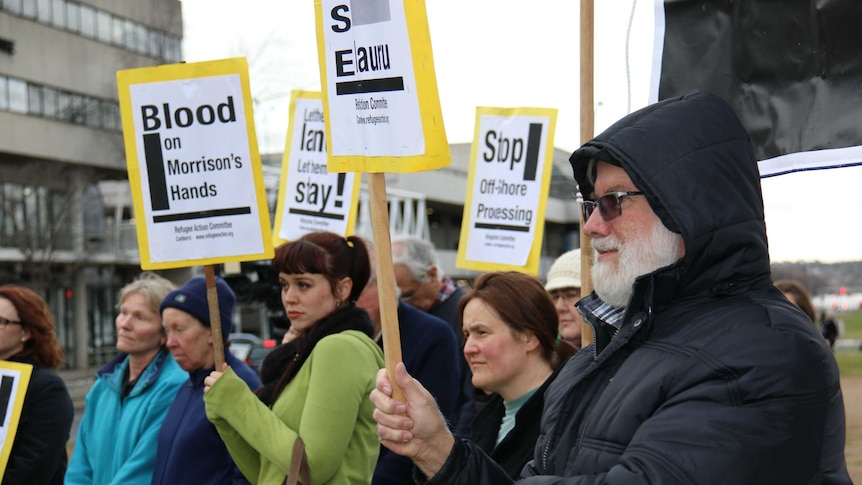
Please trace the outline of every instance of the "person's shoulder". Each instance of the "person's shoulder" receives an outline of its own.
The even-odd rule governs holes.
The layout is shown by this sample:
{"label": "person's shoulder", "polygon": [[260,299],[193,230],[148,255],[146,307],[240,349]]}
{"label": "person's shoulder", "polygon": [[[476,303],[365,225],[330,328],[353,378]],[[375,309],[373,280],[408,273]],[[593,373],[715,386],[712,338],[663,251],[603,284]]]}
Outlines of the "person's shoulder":
{"label": "person's shoulder", "polygon": [[373,355],[375,360],[382,360],[382,351],[377,343],[375,342],[363,332],[355,330],[347,330],[329,335],[320,340],[316,345],[312,353],[319,355],[323,354],[332,355],[337,355],[341,358],[349,359],[351,358],[360,359],[367,355]]}
{"label": "person's shoulder", "polygon": [[787,375],[791,374],[800,379],[804,379],[818,373],[831,352],[816,326],[792,304],[768,292],[753,291],[746,295],[710,302],[691,313],[689,320],[684,314],[675,316],[681,320],[673,325],[676,335],[668,335],[667,342],[673,344],[679,353],[709,365],[731,370],[735,373]]}
{"label": "person's shoulder", "polygon": [[32,369],[30,377],[30,386],[37,384],[41,386],[53,386],[62,387],[65,391],[66,387],[65,382],[59,374],[53,369],[36,364],[32,364]]}
{"label": "person's shoulder", "polygon": [[430,332],[444,332],[448,335],[454,333],[451,327],[446,321],[439,317],[421,310],[408,304],[399,301],[397,309],[400,328],[413,328]]}

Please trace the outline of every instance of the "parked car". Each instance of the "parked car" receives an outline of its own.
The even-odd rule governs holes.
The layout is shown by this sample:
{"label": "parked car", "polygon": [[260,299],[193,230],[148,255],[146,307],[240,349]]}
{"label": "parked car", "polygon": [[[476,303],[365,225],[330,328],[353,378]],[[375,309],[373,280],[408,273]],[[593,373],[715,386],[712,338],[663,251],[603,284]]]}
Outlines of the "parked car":
{"label": "parked car", "polygon": [[231,333],[229,336],[230,345],[229,349],[233,355],[242,360],[259,373],[261,364],[268,353],[272,351],[277,346],[277,342],[273,339],[264,340],[256,335],[248,333]]}

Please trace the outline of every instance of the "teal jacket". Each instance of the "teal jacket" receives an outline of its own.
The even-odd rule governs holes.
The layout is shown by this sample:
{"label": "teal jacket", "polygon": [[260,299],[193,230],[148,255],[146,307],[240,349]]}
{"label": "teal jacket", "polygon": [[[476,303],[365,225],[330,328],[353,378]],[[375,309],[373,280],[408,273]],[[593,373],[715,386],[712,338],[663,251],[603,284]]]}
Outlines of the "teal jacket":
{"label": "teal jacket", "polygon": [[372,417],[374,407],[369,398],[375,385],[376,373],[385,364],[379,346],[366,335],[356,330],[346,330],[323,338],[317,344],[297,374],[281,393],[270,410],[230,369],[204,395],[207,416],[215,425],[236,464],[251,483],[270,484],[282,482],[289,469],[292,449],[298,436],[305,442],[312,484],[370,484],[379,451],[375,422]]}
{"label": "teal jacket", "polygon": [[147,484],[151,482],[156,451],[156,439],[163,420],[179,388],[187,378],[187,373],[181,369],[167,350],[163,349],[143,371],[133,389],[122,403],[120,399],[124,374],[129,364],[128,355],[122,352],[97,372],[97,380],[87,395],[85,411],[79,427],[71,461],[65,477],[65,484],[105,485],[110,484]]}

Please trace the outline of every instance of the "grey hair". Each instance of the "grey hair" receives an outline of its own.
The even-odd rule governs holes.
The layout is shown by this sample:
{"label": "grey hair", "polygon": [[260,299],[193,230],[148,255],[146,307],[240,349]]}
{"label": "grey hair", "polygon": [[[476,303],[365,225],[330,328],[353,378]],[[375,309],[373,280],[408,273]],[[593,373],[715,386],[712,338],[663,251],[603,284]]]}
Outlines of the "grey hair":
{"label": "grey hair", "polygon": [[423,239],[412,236],[402,236],[393,239],[392,246],[393,264],[402,264],[406,266],[414,278],[421,283],[426,283],[429,281],[428,272],[432,267],[436,267],[438,277],[442,277],[443,273],[438,260],[435,249],[432,243]]}
{"label": "grey hair", "polygon": [[[376,286],[378,281],[377,277],[376,262],[375,250],[373,240],[363,238],[365,243],[369,254],[370,266],[370,274],[368,282],[366,284],[366,289],[373,286]],[[395,284],[395,289],[396,297],[400,298],[401,292],[400,288]]]}
{"label": "grey hair", "polygon": [[116,307],[119,308],[124,300],[131,295],[136,293],[144,296],[151,309],[158,314],[159,305],[168,294],[176,288],[175,284],[169,280],[154,273],[150,272],[143,272],[140,276],[130,283],[124,286],[118,293]]}

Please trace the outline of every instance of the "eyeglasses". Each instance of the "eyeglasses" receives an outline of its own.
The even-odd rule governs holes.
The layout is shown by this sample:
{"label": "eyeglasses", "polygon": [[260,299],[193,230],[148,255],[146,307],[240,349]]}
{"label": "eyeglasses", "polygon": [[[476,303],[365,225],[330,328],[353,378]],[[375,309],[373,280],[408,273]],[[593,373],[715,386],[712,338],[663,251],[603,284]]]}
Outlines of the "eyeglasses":
{"label": "eyeglasses", "polygon": [[24,324],[20,321],[15,321],[0,317],[0,330],[5,329],[6,326],[10,324],[17,324],[21,325]]}
{"label": "eyeglasses", "polygon": [[550,295],[553,301],[556,302],[560,299],[564,300],[567,303],[573,303],[581,298],[581,294],[580,290],[575,289],[571,290],[560,291],[556,290],[550,292]]}
{"label": "eyeglasses", "polygon": [[582,203],[582,207],[584,222],[588,220],[597,207],[603,220],[607,222],[613,220],[622,214],[621,205],[622,198],[634,196],[644,195],[644,193],[639,191],[620,191],[618,192],[610,192],[600,197],[594,201],[585,199]]}

